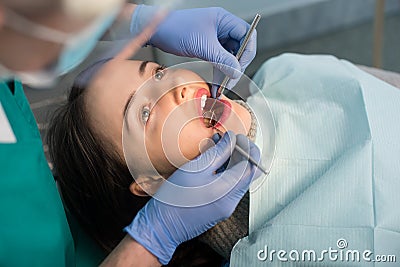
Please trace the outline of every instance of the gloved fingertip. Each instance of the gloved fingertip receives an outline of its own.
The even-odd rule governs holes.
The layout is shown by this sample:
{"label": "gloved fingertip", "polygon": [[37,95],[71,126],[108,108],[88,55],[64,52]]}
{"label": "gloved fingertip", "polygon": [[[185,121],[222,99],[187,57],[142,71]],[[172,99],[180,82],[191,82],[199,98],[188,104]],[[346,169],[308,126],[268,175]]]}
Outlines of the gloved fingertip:
{"label": "gloved fingertip", "polygon": [[223,136],[218,142],[216,145],[219,149],[220,154],[230,153],[228,154],[231,155],[234,149],[236,142],[236,135],[231,131],[227,131]]}
{"label": "gloved fingertip", "polygon": [[222,136],[218,133],[217,133],[212,136],[212,140],[213,140],[215,144],[218,143],[218,142],[221,138]]}
{"label": "gloved fingertip", "polygon": [[233,131],[229,130],[225,132],[223,136],[223,139],[228,140],[230,140],[227,142],[232,142],[233,138],[234,138],[235,143],[236,141],[236,136]]}
{"label": "gloved fingertip", "polygon": [[225,75],[232,79],[235,79],[240,78],[242,69],[240,64],[236,57],[232,54],[227,51],[221,46],[219,53],[218,52],[219,56],[215,58],[221,59],[222,58],[224,60],[215,61],[214,66]]}
{"label": "gloved fingertip", "polygon": [[217,97],[216,93],[217,95],[218,85],[217,87],[216,83],[213,83],[211,90],[211,94],[213,98],[216,98]]}
{"label": "gloved fingertip", "polygon": [[251,170],[252,175],[251,176],[251,180],[253,181],[259,178],[264,177],[265,174],[260,169],[255,166],[252,166],[252,172]]}

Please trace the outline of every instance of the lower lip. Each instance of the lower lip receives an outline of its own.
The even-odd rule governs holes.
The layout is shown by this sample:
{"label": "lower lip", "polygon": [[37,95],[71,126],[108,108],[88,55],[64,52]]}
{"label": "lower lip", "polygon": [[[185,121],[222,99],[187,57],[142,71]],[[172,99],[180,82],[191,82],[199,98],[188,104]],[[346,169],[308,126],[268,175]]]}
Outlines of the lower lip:
{"label": "lower lip", "polygon": [[229,116],[231,112],[231,107],[232,109],[231,103],[226,100],[220,99],[218,100],[223,103],[225,106],[224,105],[224,110],[219,120],[215,126],[213,127],[216,128],[222,126],[225,121],[226,121]]}

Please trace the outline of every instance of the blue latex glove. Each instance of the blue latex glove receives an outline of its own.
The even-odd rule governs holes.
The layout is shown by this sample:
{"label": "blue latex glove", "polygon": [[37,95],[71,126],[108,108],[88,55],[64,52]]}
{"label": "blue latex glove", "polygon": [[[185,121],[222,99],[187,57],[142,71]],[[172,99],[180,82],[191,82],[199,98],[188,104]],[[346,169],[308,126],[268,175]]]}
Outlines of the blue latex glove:
{"label": "blue latex glove", "polygon": [[[214,69],[213,87],[211,91],[213,97],[215,97],[217,87],[220,85],[225,75],[228,75],[231,79],[227,86],[229,90],[236,84],[244,71],[254,58],[256,54],[256,31],[254,31],[239,62],[235,56],[250,26],[248,23],[228,12],[222,8],[214,7],[209,8],[187,9],[171,12],[166,19],[161,22],[156,31],[149,39],[148,44],[152,45],[166,52],[180,56],[193,57],[199,58],[213,63]],[[131,20],[131,33],[136,34],[142,31],[145,26],[158,10],[158,7],[139,5],[136,8]]]}
{"label": "blue latex glove", "polygon": [[[165,265],[169,262],[175,250],[178,245],[199,235],[231,215],[239,202],[246,192],[253,177],[260,174],[255,167],[242,158],[229,166],[222,174],[214,172],[220,167],[231,157],[234,146],[238,139],[246,141],[243,148],[250,151],[251,155],[256,159],[260,159],[260,153],[256,145],[243,136],[236,137],[232,132],[228,132],[218,143],[195,159],[185,164],[170,177],[168,181],[182,186],[191,187],[212,183],[212,190],[207,190],[207,195],[227,189],[225,195],[212,202],[203,205],[192,207],[173,206],[157,200],[157,196],[170,193],[164,183],[157,192],[155,196],[138,213],[131,224],[125,228],[126,232],[149,251],[157,257],[160,262]],[[214,158],[215,152],[217,156],[211,163],[210,159]],[[182,169],[193,170],[193,171],[182,171]],[[202,171],[194,171],[200,169]]]}

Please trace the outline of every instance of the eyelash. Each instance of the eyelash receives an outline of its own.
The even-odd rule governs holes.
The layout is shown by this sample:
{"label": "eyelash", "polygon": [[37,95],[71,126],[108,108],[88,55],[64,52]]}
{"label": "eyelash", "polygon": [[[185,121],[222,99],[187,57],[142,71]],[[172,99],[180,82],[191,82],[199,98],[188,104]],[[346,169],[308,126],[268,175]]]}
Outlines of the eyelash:
{"label": "eyelash", "polygon": [[[163,78],[165,74],[164,75],[164,71],[166,67],[163,65],[158,66],[155,70],[154,79],[157,80],[161,80]],[[162,76],[158,78],[157,75],[158,75],[161,74]]]}

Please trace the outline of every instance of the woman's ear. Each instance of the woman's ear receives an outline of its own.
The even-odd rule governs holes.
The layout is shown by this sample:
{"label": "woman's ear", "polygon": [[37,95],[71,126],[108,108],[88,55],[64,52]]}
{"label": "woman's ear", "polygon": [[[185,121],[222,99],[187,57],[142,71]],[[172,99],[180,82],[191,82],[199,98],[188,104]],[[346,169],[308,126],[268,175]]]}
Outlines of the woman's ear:
{"label": "woman's ear", "polygon": [[129,187],[130,190],[132,194],[137,195],[135,196],[140,196],[144,197],[149,196],[143,189],[143,187],[135,182],[132,182]]}
{"label": "woman's ear", "polygon": [[150,196],[154,195],[165,179],[164,178],[160,176],[161,177],[156,176],[158,177],[144,177],[136,178],[131,184],[129,188],[132,193],[133,194],[139,196]]}

